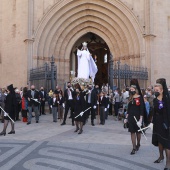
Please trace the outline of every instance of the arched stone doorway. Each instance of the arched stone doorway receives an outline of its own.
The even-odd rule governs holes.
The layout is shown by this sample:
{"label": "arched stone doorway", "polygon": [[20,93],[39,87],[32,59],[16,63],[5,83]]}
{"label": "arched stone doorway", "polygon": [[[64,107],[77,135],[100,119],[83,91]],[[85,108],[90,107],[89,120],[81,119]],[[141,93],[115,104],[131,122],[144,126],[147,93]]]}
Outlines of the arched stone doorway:
{"label": "arched stone doorway", "polygon": [[78,69],[77,60],[77,52],[76,48],[78,47],[80,50],[82,47],[82,42],[87,42],[88,44],[88,48],[97,66],[98,70],[95,80],[95,84],[99,84],[97,85],[102,86],[103,83],[108,83],[108,63],[109,63],[108,56],[110,55],[110,51],[108,46],[104,40],[99,36],[93,33],[87,33],[78,39],[74,45],[70,55],[70,70],[75,72],[75,76],[77,76],[77,67]]}
{"label": "arched stone doorway", "polygon": [[86,34],[92,32],[101,37],[105,41],[114,57],[114,61],[121,60],[121,62],[137,66],[145,65],[145,41],[143,37],[143,29],[140,25],[137,18],[134,14],[125,4],[120,1],[114,0],[97,0],[99,1],[93,0],[89,1],[89,0],[78,1],[72,0],[68,0],[66,1],[58,1],[44,16],[36,30],[34,35],[33,50],[32,56],[29,58],[29,62],[32,67],[42,66],[46,62],[50,62],[50,56],[54,55],[55,59],[58,69],[58,83],[62,84],[70,79],[70,54],[76,42],[81,36]]}

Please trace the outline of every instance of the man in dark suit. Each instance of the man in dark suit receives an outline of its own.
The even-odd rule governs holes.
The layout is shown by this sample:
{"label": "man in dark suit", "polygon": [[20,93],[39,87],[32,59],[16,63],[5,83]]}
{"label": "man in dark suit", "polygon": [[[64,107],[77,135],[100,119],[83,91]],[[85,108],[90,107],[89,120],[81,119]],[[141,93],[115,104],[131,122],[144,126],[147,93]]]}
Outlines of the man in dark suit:
{"label": "man in dark suit", "polygon": [[73,127],[74,125],[74,117],[73,113],[74,109],[74,101],[73,101],[75,93],[72,87],[70,82],[67,83],[67,88],[64,92],[65,107],[64,119],[62,124],[60,125],[65,125],[66,123],[67,115],[70,108],[71,111],[72,125]]}
{"label": "man in dark suit", "polygon": [[87,118],[86,118],[87,120],[91,112],[91,125],[94,126],[95,126],[94,123],[95,116],[95,112],[97,107],[97,93],[96,89],[92,89],[92,85],[89,85],[88,91],[86,93],[86,108],[87,110],[90,106],[91,108],[91,109],[87,111],[86,116],[87,114]]}
{"label": "man in dark suit", "polygon": [[99,103],[100,118],[100,124],[104,125],[105,123],[105,113],[107,110],[107,100],[105,96],[104,98],[104,93],[102,92],[100,92]]}
{"label": "man in dark suit", "polygon": [[41,87],[39,93],[41,106],[40,104],[40,115],[43,114],[41,115],[45,115],[45,111],[44,113],[45,108],[45,104],[47,97],[47,93],[45,92],[43,87]]}
{"label": "man in dark suit", "polygon": [[38,108],[39,104],[40,104],[38,100],[39,100],[39,93],[36,89],[35,91],[35,87],[33,84],[31,87],[31,90],[28,90],[27,94],[28,98],[28,114],[29,112],[28,117],[28,121],[27,125],[31,124],[32,114],[32,109],[34,110],[35,114],[36,123],[40,122],[39,121],[39,112]]}

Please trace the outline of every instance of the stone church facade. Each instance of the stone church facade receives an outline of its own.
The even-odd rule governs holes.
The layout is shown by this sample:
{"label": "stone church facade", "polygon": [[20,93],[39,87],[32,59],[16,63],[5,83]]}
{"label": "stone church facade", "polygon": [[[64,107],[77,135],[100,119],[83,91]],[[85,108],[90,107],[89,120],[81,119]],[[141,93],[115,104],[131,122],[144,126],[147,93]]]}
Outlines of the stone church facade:
{"label": "stone church facade", "polygon": [[63,85],[65,81],[69,81],[71,68],[74,64],[71,56],[76,46],[80,44],[82,37],[89,33],[93,33],[99,37],[106,43],[113,57],[114,62],[120,60],[121,63],[125,63],[129,65],[136,66],[147,67],[149,75],[148,84],[154,84],[156,79],[162,77],[167,79],[168,84],[170,84],[170,58],[169,54],[170,48],[170,0],[0,0],[0,88],[11,83],[18,87],[25,86],[29,81],[29,69],[39,67],[49,62],[52,55],[55,57],[55,63],[57,66],[57,80],[58,84]]}

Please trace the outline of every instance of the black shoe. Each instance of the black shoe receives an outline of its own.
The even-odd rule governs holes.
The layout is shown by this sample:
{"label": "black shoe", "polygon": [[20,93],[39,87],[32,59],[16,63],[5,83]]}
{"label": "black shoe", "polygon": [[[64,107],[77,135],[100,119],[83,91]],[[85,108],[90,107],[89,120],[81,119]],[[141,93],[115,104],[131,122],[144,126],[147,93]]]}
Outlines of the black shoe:
{"label": "black shoe", "polygon": [[79,128],[75,128],[77,129],[73,132],[78,132]]}
{"label": "black shoe", "polygon": [[69,119],[73,118],[71,117],[70,115]]}
{"label": "black shoe", "polygon": [[39,123],[39,121],[36,121],[36,123]]}
{"label": "black shoe", "polygon": [[80,130],[78,134],[82,134],[83,130]]}
{"label": "black shoe", "polygon": [[140,143],[139,145],[136,145],[136,151],[138,151],[140,147]]}
{"label": "black shoe", "polygon": [[15,134],[15,131],[11,131],[7,134]]}
{"label": "black shoe", "polygon": [[153,162],[155,163],[159,163],[163,162],[164,158],[159,158],[155,161]]}
{"label": "black shoe", "polygon": [[6,133],[7,132],[2,131],[0,134],[0,136],[3,136],[4,135],[5,137]]}
{"label": "black shoe", "polygon": [[54,120],[53,120],[53,122],[58,122]]}
{"label": "black shoe", "polygon": [[93,123],[90,124],[93,126],[95,126],[95,124]]}
{"label": "black shoe", "polygon": [[72,126],[75,126],[74,122],[73,124],[72,122]]}
{"label": "black shoe", "polygon": [[131,153],[129,154],[134,155],[136,153],[136,149],[133,149]]}
{"label": "black shoe", "polygon": [[27,125],[28,125],[32,123],[28,122]]}
{"label": "black shoe", "polygon": [[42,115],[46,115],[44,112]]}
{"label": "black shoe", "polygon": [[66,123],[64,122],[60,125],[66,125]]}
{"label": "black shoe", "polygon": [[170,170],[170,168],[164,168],[164,170]]}

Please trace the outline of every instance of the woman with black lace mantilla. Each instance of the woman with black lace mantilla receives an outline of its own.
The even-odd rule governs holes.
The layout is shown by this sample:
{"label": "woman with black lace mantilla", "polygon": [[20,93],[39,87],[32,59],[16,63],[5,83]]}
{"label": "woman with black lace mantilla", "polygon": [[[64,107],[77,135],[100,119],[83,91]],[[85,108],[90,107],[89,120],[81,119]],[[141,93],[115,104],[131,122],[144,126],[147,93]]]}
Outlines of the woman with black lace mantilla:
{"label": "woman with black lace mantilla", "polygon": [[167,87],[165,79],[159,79],[155,82],[157,83],[154,88],[155,93],[155,97],[156,97],[153,101],[154,110],[153,117],[153,127],[152,144],[159,147],[159,151],[160,157],[153,163],[158,163],[162,162],[164,158],[163,152],[165,149],[166,155],[166,166],[164,170],[170,170],[170,96],[169,96]]}
{"label": "woman with black lace mantilla", "polygon": [[[137,79],[133,79],[130,84],[131,84],[129,91],[129,95],[130,95],[127,112],[126,118],[124,121],[125,124],[128,120],[129,128],[130,129],[128,129],[131,134],[131,138],[133,147],[131,154],[132,155],[134,154],[139,150],[141,137],[141,132],[138,132],[139,128],[142,126],[143,118],[143,117],[145,113],[145,107],[143,99],[139,85]],[[135,117],[137,119],[137,123],[135,119]]]}

